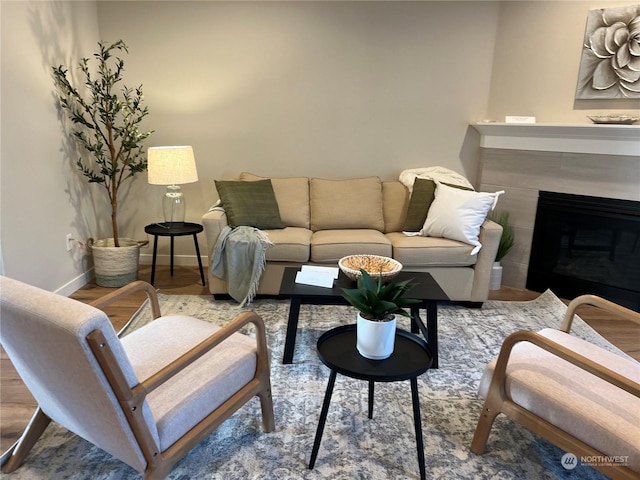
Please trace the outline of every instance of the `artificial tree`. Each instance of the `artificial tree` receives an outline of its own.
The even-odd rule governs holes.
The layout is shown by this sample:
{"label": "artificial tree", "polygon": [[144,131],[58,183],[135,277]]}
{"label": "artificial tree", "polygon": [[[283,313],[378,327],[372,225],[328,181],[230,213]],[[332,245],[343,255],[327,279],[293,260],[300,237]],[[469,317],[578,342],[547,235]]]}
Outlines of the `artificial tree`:
{"label": "artificial tree", "polygon": [[92,55],[97,63],[95,74],[90,72],[90,59],[82,58],[78,65],[83,77],[81,81],[84,87],[81,91],[73,85],[67,68],[61,65],[53,68],[53,75],[60,107],[67,115],[72,124],[71,134],[79,145],[89,156],[77,159],[76,165],[89,182],[100,184],[104,187],[111,205],[111,221],[114,246],[120,247],[117,216],[118,212],[118,192],[124,182],[147,169],[147,161],[143,151],[143,143],[154,131],[139,131],[140,123],[148,114],[148,108],[143,105],[142,84],[134,89],[123,84],[124,60],[117,55],[123,52],[128,53],[127,45],[121,40],[111,44],[98,42],[99,50]]}

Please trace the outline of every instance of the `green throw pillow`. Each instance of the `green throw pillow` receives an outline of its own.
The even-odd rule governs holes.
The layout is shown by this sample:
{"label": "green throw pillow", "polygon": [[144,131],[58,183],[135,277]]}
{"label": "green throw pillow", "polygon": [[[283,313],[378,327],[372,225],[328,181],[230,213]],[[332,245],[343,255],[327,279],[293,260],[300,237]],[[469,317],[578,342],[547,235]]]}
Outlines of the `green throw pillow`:
{"label": "green throw pillow", "polygon": [[416,232],[421,230],[426,219],[429,208],[435,197],[435,183],[431,180],[417,177],[414,181],[413,188],[409,203],[403,231],[412,232]]}
{"label": "green throw pillow", "polygon": [[233,227],[242,226],[251,226],[263,230],[284,228],[280,215],[278,206],[270,179],[256,181],[214,181],[223,207],[227,215],[229,225]]}
{"label": "green throw pillow", "polygon": [[[408,207],[403,231],[410,232],[417,232],[421,230],[426,220],[429,209],[435,197],[435,191],[436,185],[434,180],[416,177],[414,183]],[[464,190],[471,190],[473,189],[463,186],[456,185],[440,182],[446,185]]]}

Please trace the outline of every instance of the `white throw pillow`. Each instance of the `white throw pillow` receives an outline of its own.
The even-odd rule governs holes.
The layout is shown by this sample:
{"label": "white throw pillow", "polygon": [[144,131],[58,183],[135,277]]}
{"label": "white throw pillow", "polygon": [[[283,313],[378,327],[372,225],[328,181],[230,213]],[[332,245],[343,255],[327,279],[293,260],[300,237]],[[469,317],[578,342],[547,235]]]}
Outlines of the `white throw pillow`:
{"label": "white throw pillow", "polygon": [[490,210],[494,209],[499,196],[505,191],[492,193],[469,191],[451,187],[440,183],[436,180],[435,198],[431,205],[426,219],[420,234],[424,236],[441,237],[459,241],[475,246],[470,254],[475,255],[482,246],[478,239],[481,226]]}

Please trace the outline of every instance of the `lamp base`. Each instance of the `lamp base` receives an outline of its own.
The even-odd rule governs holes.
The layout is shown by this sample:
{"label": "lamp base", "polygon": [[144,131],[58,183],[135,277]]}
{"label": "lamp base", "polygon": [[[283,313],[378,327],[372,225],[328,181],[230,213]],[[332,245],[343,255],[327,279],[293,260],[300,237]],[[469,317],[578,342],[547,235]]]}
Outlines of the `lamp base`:
{"label": "lamp base", "polygon": [[168,185],[167,190],[163,198],[163,210],[165,223],[170,224],[178,223],[183,224],[185,219],[186,203],[185,198],[179,185]]}

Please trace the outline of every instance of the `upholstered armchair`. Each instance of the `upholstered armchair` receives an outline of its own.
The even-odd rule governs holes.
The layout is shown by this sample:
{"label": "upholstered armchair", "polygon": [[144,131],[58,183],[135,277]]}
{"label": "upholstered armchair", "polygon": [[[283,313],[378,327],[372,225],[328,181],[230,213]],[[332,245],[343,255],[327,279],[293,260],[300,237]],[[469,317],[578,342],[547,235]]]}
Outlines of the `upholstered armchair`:
{"label": "upholstered armchair", "polygon": [[640,479],[640,363],[616,354],[569,334],[574,315],[579,306],[589,304],[640,324],[640,314],[601,298],[585,294],[573,300],[569,305],[560,330],[547,328],[538,332],[526,331],[516,332],[505,339],[498,358],[489,364],[480,382],[479,392],[485,401],[470,449],[477,454],[483,454],[495,418],[500,412],[578,458],[616,458],[617,462],[595,462],[592,466],[614,479]]}
{"label": "upholstered armchair", "polygon": [[[161,316],[155,289],[145,282],[134,282],[89,305],[0,276],[0,313],[2,317],[1,342],[17,371],[38,403],[38,407],[30,423],[3,467],[5,474],[20,466],[34,444],[52,420],[99,447],[144,474],[145,479],[164,479],[175,463],[256,394],[260,398],[264,430],[269,433],[274,427],[268,354],[263,320],[253,312],[242,313],[221,328],[208,322],[181,315]],[[99,309],[127,295],[142,290],[147,293],[155,320],[119,339],[106,315]],[[254,324],[255,339],[237,332],[248,324]]]}

